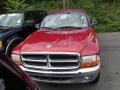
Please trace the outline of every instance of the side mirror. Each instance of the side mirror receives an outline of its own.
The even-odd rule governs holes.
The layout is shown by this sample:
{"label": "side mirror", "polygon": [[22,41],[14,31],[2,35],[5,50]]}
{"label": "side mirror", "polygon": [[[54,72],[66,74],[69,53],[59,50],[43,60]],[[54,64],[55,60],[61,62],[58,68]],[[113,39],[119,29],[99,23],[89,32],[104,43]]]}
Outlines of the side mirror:
{"label": "side mirror", "polygon": [[91,20],[90,24],[92,25],[90,26],[94,26],[93,27],[97,25],[98,23],[98,21],[96,20]]}
{"label": "side mirror", "polygon": [[41,28],[40,27],[40,24],[36,24],[35,27],[37,29]]}

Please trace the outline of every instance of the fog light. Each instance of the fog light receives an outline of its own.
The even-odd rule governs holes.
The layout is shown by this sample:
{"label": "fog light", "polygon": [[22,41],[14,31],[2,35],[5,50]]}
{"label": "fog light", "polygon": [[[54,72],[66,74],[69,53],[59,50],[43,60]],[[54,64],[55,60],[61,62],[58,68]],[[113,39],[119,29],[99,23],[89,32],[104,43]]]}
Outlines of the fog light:
{"label": "fog light", "polygon": [[87,80],[90,80],[92,78],[90,77],[83,77]]}

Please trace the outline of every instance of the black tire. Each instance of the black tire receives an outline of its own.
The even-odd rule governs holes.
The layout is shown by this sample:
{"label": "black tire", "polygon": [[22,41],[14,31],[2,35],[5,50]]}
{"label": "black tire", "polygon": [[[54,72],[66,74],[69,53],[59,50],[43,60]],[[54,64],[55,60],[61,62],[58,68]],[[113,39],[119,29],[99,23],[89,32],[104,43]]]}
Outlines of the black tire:
{"label": "black tire", "polygon": [[90,83],[93,84],[97,84],[99,82],[100,78],[100,73],[99,73],[95,80]]}
{"label": "black tire", "polygon": [[8,57],[12,58],[11,57],[12,51],[15,47],[16,45],[17,47],[18,43],[13,43],[9,48],[7,53]]}

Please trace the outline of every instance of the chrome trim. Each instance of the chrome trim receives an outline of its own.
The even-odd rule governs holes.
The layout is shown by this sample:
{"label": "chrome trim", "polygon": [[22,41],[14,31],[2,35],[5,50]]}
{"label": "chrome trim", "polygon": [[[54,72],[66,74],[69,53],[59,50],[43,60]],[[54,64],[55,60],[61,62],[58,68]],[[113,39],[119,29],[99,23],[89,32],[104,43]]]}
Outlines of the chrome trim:
{"label": "chrome trim", "polygon": [[[29,61],[33,62],[35,61],[33,60],[25,60],[22,56],[23,55],[41,55],[39,54],[44,55],[44,53],[47,57],[47,59],[45,60],[43,60],[44,63],[46,60],[47,66],[41,66],[33,65],[29,65],[24,63],[25,68],[38,69],[50,70],[53,69],[53,70],[60,69],[58,70],[63,69],[70,69],[68,70],[72,69],[70,70],[75,69],[76,69],[80,67],[80,54],[78,53],[62,52],[25,52],[21,54],[21,56],[23,63],[25,61]],[[69,55],[75,55],[79,58],[75,60],[71,60],[65,61],[66,60],[63,61],[57,60],[54,62],[69,62],[67,63],[72,62],[70,63],[74,62],[72,63],[77,62],[78,62],[78,65],[76,66],[69,66],[57,67],[51,66],[50,62],[51,63],[55,61],[53,59],[52,61],[49,57],[49,56],[46,55],[58,55],[56,54],[60,55],[58,54]],[[41,60],[34,60],[36,61],[41,62],[43,61]]]}
{"label": "chrome trim", "polygon": [[34,62],[47,62],[47,60],[37,60],[31,59],[33,60],[25,59],[22,58],[22,61]]}
{"label": "chrome trim", "polygon": [[50,65],[51,60],[49,56],[50,55],[47,55],[48,59],[47,57],[47,66],[50,67],[51,67],[51,63]]}
{"label": "chrome trim", "polygon": [[78,60],[68,60],[64,61],[58,60],[54,61],[56,60],[53,60],[49,62],[78,62]]}
{"label": "chrome trim", "polygon": [[63,74],[61,75],[68,74],[73,74],[86,73],[92,72],[100,69],[100,64],[94,67],[82,69],[77,70],[73,71],[64,71],[60,72],[56,71],[45,71],[35,70],[27,69],[22,66],[20,66],[22,70],[26,71],[27,72],[35,73],[42,74]]}
{"label": "chrome trim", "polygon": [[22,61],[33,62],[47,62],[47,60],[36,60],[32,59],[28,60],[30,59],[25,59],[21,56],[22,57]]}
{"label": "chrome trim", "polygon": [[23,38],[19,37],[13,37],[15,38],[11,39],[6,48],[5,53],[6,54],[8,54],[9,49],[10,45],[11,45],[17,40],[21,40]]}
{"label": "chrome trim", "polygon": [[20,54],[34,54],[32,55],[37,54],[66,54],[70,55],[68,54],[73,55],[71,54],[76,55],[80,56],[80,54],[79,53],[69,52],[23,52]]}
{"label": "chrome trim", "polygon": [[58,67],[53,67],[41,66],[28,65],[24,64],[24,67],[27,68],[37,69],[48,70],[59,70],[68,69],[66,70],[71,69],[75,69],[79,68],[79,66],[77,67],[71,67],[73,66],[65,67],[60,67],[56,68]]}

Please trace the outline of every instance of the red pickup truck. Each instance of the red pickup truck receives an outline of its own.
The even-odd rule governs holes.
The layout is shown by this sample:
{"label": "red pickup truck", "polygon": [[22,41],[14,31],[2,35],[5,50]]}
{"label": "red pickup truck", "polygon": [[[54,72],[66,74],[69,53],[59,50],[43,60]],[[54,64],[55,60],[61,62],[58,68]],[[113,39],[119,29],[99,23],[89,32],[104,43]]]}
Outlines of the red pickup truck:
{"label": "red pickup truck", "polygon": [[38,81],[42,82],[59,83],[87,83],[89,82],[96,83],[99,81],[100,73],[100,54],[98,42],[96,34],[93,30],[93,26],[96,24],[92,21],[91,21],[85,11],[80,9],[67,9],[65,10],[61,10],[49,13],[49,15],[45,17],[45,18],[41,24],[40,29],[32,34],[24,41],[15,48],[14,49],[12,53],[12,57],[13,61],[21,67],[24,71],[28,72],[32,79]]}

